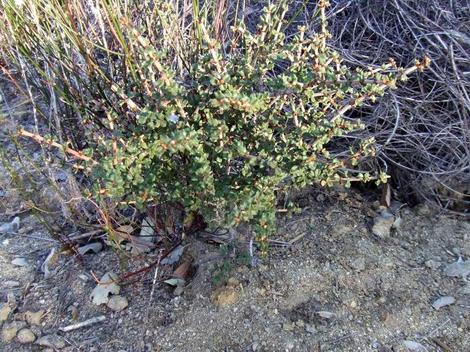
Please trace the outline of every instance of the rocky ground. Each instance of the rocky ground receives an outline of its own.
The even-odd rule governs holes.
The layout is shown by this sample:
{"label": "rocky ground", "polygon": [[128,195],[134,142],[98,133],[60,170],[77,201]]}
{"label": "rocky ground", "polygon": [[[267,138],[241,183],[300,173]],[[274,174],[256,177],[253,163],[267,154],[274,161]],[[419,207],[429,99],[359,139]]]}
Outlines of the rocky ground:
{"label": "rocky ground", "polygon": [[[463,280],[470,270],[470,227],[469,223],[436,213],[424,206],[412,209],[406,206],[396,207],[392,221],[381,215],[377,204],[355,192],[348,194],[337,192],[327,195],[315,191],[305,197],[303,212],[293,218],[282,218],[268,258],[259,260],[253,268],[244,252],[245,244],[222,247],[209,243],[201,236],[195,235],[185,240],[184,252],[171,267],[178,268],[192,257],[193,276],[177,289],[163,282],[164,272],[159,273],[153,286],[154,267],[114,287],[107,287],[101,306],[90,296],[104,274],[112,272],[121,277],[154,261],[157,254],[134,256],[108,248],[78,256],[60,250],[60,245],[48,237],[35,217],[27,212],[15,214],[8,189],[3,189],[1,196],[5,211],[0,220],[9,223],[18,215],[18,230],[0,234],[0,317],[2,339],[0,350],[5,351],[289,351],[447,351],[461,352],[470,351],[470,284]],[[66,332],[63,328],[95,318],[98,322]],[[54,247],[57,253],[47,263],[48,279],[41,267]]]}

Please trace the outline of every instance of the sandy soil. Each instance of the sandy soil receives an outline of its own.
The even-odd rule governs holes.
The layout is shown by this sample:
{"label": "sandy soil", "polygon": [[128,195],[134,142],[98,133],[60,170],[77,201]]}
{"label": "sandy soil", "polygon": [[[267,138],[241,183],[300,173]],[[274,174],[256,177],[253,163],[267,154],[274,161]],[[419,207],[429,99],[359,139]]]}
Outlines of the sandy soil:
{"label": "sandy soil", "polygon": [[[196,235],[186,239],[185,253],[180,261],[192,256],[195,274],[179,296],[175,295],[173,288],[161,282],[157,283],[154,295],[150,299],[154,269],[132,278],[133,284],[122,285],[120,295],[127,298],[130,306],[117,313],[104,305],[95,306],[89,296],[96,284],[94,277],[99,278],[109,270],[121,275],[140,268],[155,260],[156,254],[137,257],[119,254],[108,248],[97,254],[88,254],[78,258],[66,253],[59,255],[53,266],[57,273],[46,280],[40,266],[53,247],[60,248],[58,244],[50,241],[37,220],[29,212],[21,213],[20,234],[0,235],[0,302],[5,302],[14,295],[16,302],[2,329],[10,328],[13,321],[24,321],[24,312],[43,310],[45,315],[37,326],[21,322],[38,337],[55,335],[61,351],[389,351],[470,351],[470,296],[465,280],[446,276],[443,269],[459,257],[470,258],[470,223],[435,213],[423,206],[411,210],[405,206],[399,210],[400,224],[387,238],[379,238],[370,231],[373,219],[377,214],[375,204],[355,191],[348,195],[337,191],[329,195],[313,192],[304,198],[304,211],[295,218],[281,218],[277,238],[280,244],[297,239],[292,245],[273,247],[267,259],[260,259],[256,267],[249,266],[243,253],[246,246],[240,244],[224,250]],[[0,342],[0,351],[38,351],[44,348],[34,343],[19,343],[18,336],[10,342]],[[102,315],[106,317],[106,321],[68,332],[61,332],[59,328]],[[4,214],[0,219],[5,222],[14,219],[15,201],[6,201],[11,194],[5,189],[2,196]],[[433,308],[432,303],[444,296],[453,296],[456,302],[438,309]],[[26,258],[27,266],[22,268],[11,263],[16,258]],[[159,279],[166,273],[162,267]]]}

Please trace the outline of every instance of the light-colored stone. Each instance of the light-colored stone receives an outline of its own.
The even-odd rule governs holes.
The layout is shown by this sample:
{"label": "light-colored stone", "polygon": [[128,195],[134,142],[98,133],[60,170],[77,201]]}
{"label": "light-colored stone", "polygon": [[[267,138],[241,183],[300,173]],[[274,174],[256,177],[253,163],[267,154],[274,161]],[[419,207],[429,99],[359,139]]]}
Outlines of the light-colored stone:
{"label": "light-colored stone", "polygon": [[8,303],[3,303],[0,307],[0,323],[3,322],[7,320],[12,310],[12,309]]}
{"label": "light-colored stone", "polygon": [[12,322],[4,325],[2,331],[2,340],[5,342],[11,342],[16,336],[18,331],[23,328],[26,324],[24,322],[18,321],[14,321]]}
{"label": "light-colored stone", "polygon": [[29,264],[25,258],[16,258],[12,260],[11,264],[16,265],[14,266],[27,267],[29,266]]}
{"label": "light-colored stone", "polygon": [[41,323],[41,321],[45,314],[44,310],[40,310],[36,312],[28,311],[24,313],[25,319],[30,325],[35,325],[39,326]]}
{"label": "light-colored stone", "polygon": [[62,337],[60,337],[56,335],[47,335],[38,339],[35,343],[36,344],[41,346],[50,348],[55,349],[61,349],[65,347],[65,342]]}
{"label": "light-colored stone", "polygon": [[111,310],[116,311],[121,311],[128,307],[128,302],[127,298],[119,295],[115,295],[110,298],[107,304],[107,305]]}
{"label": "light-colored stone", "polygon": [[25,329],[22,329],[18,332],[17,337],[18,341],[23,344],[33,343],[36,339],[34,332],[27,328],[23,328]]}

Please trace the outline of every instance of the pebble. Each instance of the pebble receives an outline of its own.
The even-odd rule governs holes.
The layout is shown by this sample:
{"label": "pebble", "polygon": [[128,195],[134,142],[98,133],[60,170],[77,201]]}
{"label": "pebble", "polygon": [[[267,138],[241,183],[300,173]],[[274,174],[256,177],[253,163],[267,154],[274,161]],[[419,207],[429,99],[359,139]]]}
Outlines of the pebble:
{"label": "pebble", "polygon": [[16,266],[25,267],[29,266],[29,265],[25,258],[16,258],[10,263]]}
{"label": "pebble", "polygon": [[65,342],[62,337],[60,337],[56,335],[46,335],[36,340],[35,344],[53,349],[61,349],[65,347]]}
{"label": "pebble", "polygon": [[111,310],[118,312],[123,310],[128,307],[128,302],[127,298],[119,295],[115,295],[111,297],[108,302],[107,305]]}
{"label": "pebble", "polygon": [[3,282],[3,287],[8,288],[14,288],[20,286],[20,282],[12,280],[8,280]]}
{"label": "pebble", "polygon": [[18,332],[17,337],[18,341],[23,344],[33,343],[35,341],[36,337],[34,333],[29,329],[28,328],[24,328]]}

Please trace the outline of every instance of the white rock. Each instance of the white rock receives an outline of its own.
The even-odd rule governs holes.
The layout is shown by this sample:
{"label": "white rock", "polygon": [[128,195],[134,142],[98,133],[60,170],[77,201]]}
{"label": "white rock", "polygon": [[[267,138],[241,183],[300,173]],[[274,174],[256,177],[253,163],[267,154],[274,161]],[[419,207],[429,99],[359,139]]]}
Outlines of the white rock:
{"label": "white rock", "polygon": [[443,296],[436,300],[432,305],[434,309],[438,310],[443,307],[446,306],[451,305],[455,303],[455,298],[451,296]]}
{"label": "white rock", "polygon": [[25,267],[30,266],[25,258],[16,258],[10,263],[16,266]]}

